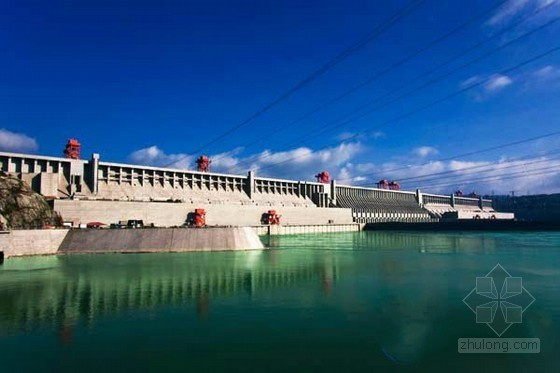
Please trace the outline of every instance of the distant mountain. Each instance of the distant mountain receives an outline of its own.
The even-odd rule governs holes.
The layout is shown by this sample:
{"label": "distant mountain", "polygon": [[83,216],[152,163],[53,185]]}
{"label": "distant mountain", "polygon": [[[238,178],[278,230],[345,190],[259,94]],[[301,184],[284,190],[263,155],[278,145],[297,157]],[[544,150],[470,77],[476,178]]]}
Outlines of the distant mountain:
{"label": "distant mountain", "polygon": [[548,222],[553,221],[560,222],[560,194],[554,194],[546,195],[541,195],[519,196],[518,197],[504,196],[492,196],[493,206],[497,211],[510,212],[514,212],[516,216],[517,220]]}

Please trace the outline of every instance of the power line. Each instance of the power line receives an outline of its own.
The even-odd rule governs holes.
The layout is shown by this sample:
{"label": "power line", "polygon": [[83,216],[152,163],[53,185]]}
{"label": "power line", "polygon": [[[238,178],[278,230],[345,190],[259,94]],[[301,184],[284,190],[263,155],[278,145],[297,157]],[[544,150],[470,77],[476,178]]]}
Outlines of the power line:
{"label": "power line", "polygon": [[[345,120],[341,118],[322,127],[319,132],[313,131],[307,133],[306,135],[314,134],[315,136],[332,130],[336,128],[344,126],[389,105],[399,101],[440,81],[441,81],[455,73],[478,62],[519,41],[527,37],[552,25],[560,20],[559,16],[542,25],[521,35],[505,44],[501,45],[474,59],[444,74],[430,80],[412,90],[376,106],[369,110],[363,113]],[[378,101],[381,97],[381,96],[363,105],[349,113],[350,115],[358,112],[370,105]],[[301,141],[299,143],[305,142],[305,138]]]}
{"label": "power line", "polygon": [[[383,171],[385,173],[404,170],[408,169],[412,167],[417,167],[427,165],[434,162],[441,162],[467,157],[505,148],[526,143],[535,141],[560,135],[560,131],[556,131],[550,133],[512,142],[470,152],[460,154],[435,160],[420,164],[413,165],[409,165],[402,167],[387,170]],[[356,176],[358,177],[363,176],[373,176],[378,173],[370,173],[366,174]],[[356,177],[354,177],[350,178],[337,179],[338,181],[345,180],[350,180]]]}
{"label": "power line", "polygon": [[[481,175],[498,170],[501,171],[514,168],[525,167],[529,165],[553,161],[558,160],[558,157],[534,160],[537,155],[529,155],[527,156],[509,160],[506,162],[494,162],[475,166],[467,167],[441,172],[422,175],[403,179],[399,179],[399,183],[403,188],[404,184],[410,188],[419,186],[416,184],[412,184],[413,182],[422,183],[421,185],[429,185],[424,183],[428,183],[437,180],[442,180],[441,178],[431,178],[425,179],[426,177],[447,174],[462,173],[458,175],[452,175],[443,177],[443,180],[451,178],[455,178],[453,182],[473,181],[471,180],[463,180],[464,178],[468,178],[474,175]],[[555,151],[545,153],[537,156],[553,155],[560,153],[560,149]],[[525,159],[530,159],[533,158],[532,161],[523,163],[512,163]],[[476,172],[460,173],[464,171],[470,171],[483,168],[483,170]],[[373,183],[367,182],[369,183],[358,184],[354,186],[368,186]],[[417,181],[409,182],[402,183],[402,180],[415,180]],[[494,168],[499,165],[499,169]],[[422,180],[416,180],[417,179],[424,179]]]}
{"label": "power line", "polygon": [[184,156],[163,167],[168,167],[186,158],[190,155],[196,154],[209,146],[214,144],[240,128],[250,123],[258,117],[272,109],[272,108],[288,98],[327,72],[347,58],[381,35],[428,0],[410,0],[393,15],[373,30],[365,37],[341,52],[318,69],[260,109],[252,114],[244,120],[230,128],[220,135]]}
{"label": "power line", "polygon": [[[365,132],[374,129],[380,128],[387,125],[395,123],[421,112],[466,92],[478,87],[489,82],[491,78],[488,78],[474,83],[459,90],[451,93],[428,104],[419,107],[395,118],[384,122],[365,131],[361,131],[350,137],[349,139],[356,138]],[[547,51],[515,65],[507,69],[500,71],[499,74],[505,75],[535,61],[536,61],[560,50],[560,46],[557,46]],[[302,157],[300,156],[295,156],[279,162],[268,165],[265,167],[258,167],[259,170],[265,169],[289,162],[293,160]],[[316,150],[321,150],[338,145],[338,142],[329,144]]]}
{"label": "power line", "polygon": [[[500,170],[532,164],[545,162],[550,160],[550,158],[537,160],[525,163],[517,164],[511,164],[514,162],[527,159],[533,159],[540,157],[554,155],[560,153],[560,149],[552,152],[548,152],[538,155],[533,154],[522,157],[515,158],[504,161],[500,161],[474,166],[461,168],[445,171],[414,176],[415,177],[399,178],[399,183],[402,184],[402,181],[418,180],[417,182],[424,182],[432,180],[438,180],[439,178],[433,179],[435,178],[430,179],[429,177],[453,174],[477,169],[483,169],[500,165]],[[461,174],[460,177],[479,173],[478,173]],[[495,171],[495,169],[479,171],[484,172]],[[455,177],[454,174],[449,176],[444,176],[444,178]],[[427,180],[419,180],[417,179],[424,179],[428,176]],[[408,182],[404,183],[408,185]]]}
{"label": "power line", "polygon": [[454,186],[471,184],[472,182],[489,181],[504,180],[508,180],[514,178],[539,175],[546,173],[560,173],[560,166],[550,168],[552,167],[547,167],[539,168],[528,171],[522,171],[496,176],[485,177],[471,180],[467,182],[463,181],[459,181],[458,183],[445,183],[429,185],[431,187],[439,187]]}
{"label": "power line", "polygon": [[[410,181],[400,185],[419,185],[411,183],[428,183],[439,180],[440,181],[447,180],[453,178],[453,181],[456,182],[471,181],[466,178],[474,176],[480,176],[489,173],[517,168],[542,163],[554,161],[558,160],[558,157],[551,157],[553,158],[540,159],[528,162],[522,163],[504,165],[499,163],[494,163],[484,166],[487,167],[494,167],[498,165],[501,167],[495,168],[485,169],[478,172],[474,172],[464,173],[458,175],[445,177],[441,179],[437,178]],[[461,172],[462,170],[457,171]]]}
{"label": "power line", "polygon": [[[291,147],[304,143],[311,134],[318,135],[346,125],[380,109],[403,99],[440,81],[461,70],[474,64],[523,39],[556,23],[560,18],[560,16],[538,27],[523,34],[516,38],[511,40],[507,43],[503,44],[472,60],[446,73],[428,81],[416,88],[403,94],[374,107],[363,113],[353,117],[352,114],[358,113],[368,106],[376,102],[385,97],[385,95],[378,96],[377,98],[362,105],[348,113],[344,116],[323,126],[318,132],[314,130],[305,134],[302,139],[289,145]],[[264,154],[256,160],[266,158],[271,155]],[[423,78],[425,74],[422,74],[410,82]],[[388,93],[391,94],[402,89],[402,86]],[[239,165],[246,163],[247,161],[236,164]],[[545,9],[540,8],[539,12]],[[544,7],[552,6],[550,4]],[[406,83],[405,86],[410,84]],[[349,116],[351,117],[345,120]]]}
{"label": "power line", "polygon": [[[415,51],[404,58],[396,62],[362,82],[361,82],[334,98],[324,103],[285,125],[280,127],[264,136],[258,138],[242,146],[246,148],[250,147],[269,137],[292,127],[298,123],[320,111],[332,105],[353,93],[366,86],[383,76],[412,60],[424,52],[434,47],[470,25],[474,22],[486,16],[500,7],[509,0],[505,0],[499,2],[488,9],[478,14],[464,22],[455,28],[430,42],[423,47]],[[549,3],[546,7],[550,6]]]}

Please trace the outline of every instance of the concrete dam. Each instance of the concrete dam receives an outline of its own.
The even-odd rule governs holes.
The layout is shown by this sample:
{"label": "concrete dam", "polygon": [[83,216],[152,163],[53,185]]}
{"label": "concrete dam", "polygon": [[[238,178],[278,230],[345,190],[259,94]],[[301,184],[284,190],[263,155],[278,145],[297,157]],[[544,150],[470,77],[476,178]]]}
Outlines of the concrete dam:
{"label": "concrete dam", "polygon": [[105,162],[101,162],[99,154],[95,154],[88,160],[0,152],[0,171],[19,178],[27,183],[36,191],[51,201],[53,207],[67,223],[76,226],[90,222],[114,223],[131,219],[143,220],[144,224],[159,227],[183,226],[189,214],[196,209],[204,209],[206,213],[206,223],[210,226],[262,226],[262,215],[269,210],[275,210],[281,217],[281,226],[296,226],[339,225],[396,222],[418,223],[427,222],[434,223],[442,220],[489,219],[514,219],[513,214],[496,212],[491,200],[424,193],[420,190],[412,191],[391,190],[340,185],[334,179],[327,183],[258,177],[250,170],[247,175],[235,175]]}

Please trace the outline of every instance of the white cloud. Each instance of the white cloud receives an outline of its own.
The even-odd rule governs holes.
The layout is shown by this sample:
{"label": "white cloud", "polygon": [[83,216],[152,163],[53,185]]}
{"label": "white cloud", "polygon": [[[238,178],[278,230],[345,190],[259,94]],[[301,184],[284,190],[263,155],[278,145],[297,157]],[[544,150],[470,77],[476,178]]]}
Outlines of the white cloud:
{"label": "white cloud", "polygon": [[474,85],[480,82],[483,78],[477,75],[472,77],[471,77],[463,81],[459,84],[461,88],[466,88],[472,85]]}
{"label": "white cloud", "polygon": [[33,152],[38,149],[38,145],[36,140],[24,134],[12,132],[8,130],[4,129],[0,129],[0,151],[17,152]]}
{"label": "white cloud", "polygon": [[356,137],[356,134],[351,132],[343,132],[336,136],[336,139],[340,141],[343,141]]}
{"label": "white cloud", "polygon": [[182,169],[191,169],[195,158],[192,156],[184,154],[167,154],[155,145],[146,148],[140,149],[131,153],[128,158],[132,163],[137,164],[155,166],[163,167],[173,163],[170,167]]}
{"label": "white cloud", "polygon": [[[209,155],[212,161],[211,170],[217,172],[235,174],[244,174],[249,170],[254,170],[257,175],[282,178],[289,178],[301,180],[312,180],[314,175],[318,172],[325,170],[329,171],[332,175],[338,175],[349,162],[359,153],[365,149],[358,141],[352,143],[343,143],[335,147],[315,151],[309,148],[302,147],[285,151],[275,152],[268,150],[246,157],[239,156],[241,148],[219,154]],[[195,156],[183,154],[168,154],[155,145],[132,152],[128,157],[129,161],[135,164],[158,166],[164,166],[176,162],[169,167],[183,169],[195,169]]]}
{"label": "white cloud", "polygon": [[502,90],[514,82],[513,78],[509,76],[500,74],[494,74],[489,76],[477,75],[469,78],[459,83],[460,88],[464,88],[473,87],[471,93],[472,97],[477,101],[482,101],[488,98],[492,95]]}
{"label": "white cloud", "polygon": [[[259,176],[300,180],[313,180],[316,173],[326,169],[337,180],[339,184],[373,186],[379,179],[400,180],[404,190],[412,190],[419,188],[426,192],[449,194],[460,188],[468,193],[474,191],[480,194],[506,194],[513,190],[518,194],[533,193],[552,193],[560,191],[560,160],[543,157],[536,157],[532,159],[512,160],[503,157],[497,160],[471,161],[454,160],[425,162],[421,160],[420,154],[434,154],[435,148],[427,146],[414,149],[419,155],[417,159],[395,160],[383,163],[361,163],[356,160],[365,149],[361,143],[342,143],[337,146],[317,151],[304,147],[276,152],[268,150],[246,157],[240,156],[241,148],[227,152],[211,155],[212,162],[211,171],[242,175],[251,169]],[[133,163],[160,166],[179,160],[175,168],[195,169],[194,161],[196,157],[183,154],[167,154],[155,145],[131,153],[129,158]],[[448,171],[456,172],[409,180],[409,178]],[[550,174],[538,175],[548,170],[559,170]],[[518,177],[507,176],[512,173],[520,173]],[[491,180],[476,180],[480,178],[491,178]]]}
{"label": "white cloud", "polygon": [[488,81],[484,84],[484,89],[488,92],[495,92],[500,90],[512,84],[513,80],[509,77],[505,75],[496,74],[492,76],[491,76]]}
{"label": "white cloud", "polygon": [[374,139],[378,139],[384,137],[385,137],[385,133],[381,131],[374,131],[370,133],[369,136]]}
{"label": "white cloud", "polygon": [[[400,181],[404,190],[414,190],[418,188],[428,193],[452,194],[457,188],[469,193],[474,191],[480,194],[507,194],[514,189],[517,194],[556,193],[560,192],[560,159],[556,158],[538,157],[520,160],[512,160],[503,157],[497,160],[471,161],[452,160],[448,161],[434,161],[425,164],[421,161],[411,164],[395,161],[379,164],[357,164],[346,167],[344,180],[339,176],[339,184],[346,184],[373,187],[378,180],[384,179]],[[542,174],[549,171],[552,173]]]}
{"label": "white cloud", "polygon": [[516,15],[520,13],[525,9],[532,3],[536,3],[537,2],[541,3],[544,1],[524,0],[511,0],[503,6],[499,8],[496,12],[487,22],[488,25],[495,26],[500,24],[510,19]]}
{"label": "white cloud", "polygon": [[[511,0],[499,8],[484,25],[495,28],[504,26],[514,19],[520,19],[524,16],[529,15],[531,16],[525,24],[520,26],[510,34],[516,34],[520,29],[524,29],[531,25],[542,24],[547,20],[549,20],[558,15],[560,0]],[[539,13],[532,14],[537,11]]]}
{"label": "white cloud", "polygon": [[560,68],[555,66],[549,65],[546,66],[541,68],[533,72],[533,76],[537,79],[541,81],[546,81],[546,82],[559,80],[560,78]]}
{"label": "white cloud", "polygon": [[438,150],[434,147],[428,146],[422,146],[416,148],[412,150],[412,154],[416,156],[421,158],[425,158],[429,156],[438,154]]}
{"label": "white cloud", "polygon": [[373,132],[365,133],[364,133],[343,132],[336,136],[336,139],[340,141],[349,141],[347,140],[356,141],[362,141],[368,139],[377,139],[381,138],[385,136],[385,133],[381,131],[371,131]]}

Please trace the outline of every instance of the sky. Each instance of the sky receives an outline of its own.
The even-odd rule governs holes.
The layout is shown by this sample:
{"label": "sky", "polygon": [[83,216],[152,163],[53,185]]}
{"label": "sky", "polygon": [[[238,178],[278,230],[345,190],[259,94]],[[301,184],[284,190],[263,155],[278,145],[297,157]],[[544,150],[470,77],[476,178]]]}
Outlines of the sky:
{"label": "sky", "polygon": [[560,88],[560,51],[549,52],[560,45],[560,0],[521,0],[421,1],[377,37],[367,37],[407,4],[407,0],[369,1],[355,0],[287,1],[223,0],[103,0],[57,1],[3,0],[0,15],[0,150],[59,156],[68,138],[80,140],[84,159],[97,152],[104,161],[194,169],[194,158],[203,153],[213,158],[212,171],[243,175],[251,168],[257,175],[313,181],[315,174],[326,169],[341,184],[372,186],[380,179],[398,180],[407,191],[419,188],[428,192],[450,193],[457,189],[487,194],[531,194],[560,192],[560,132]]}

